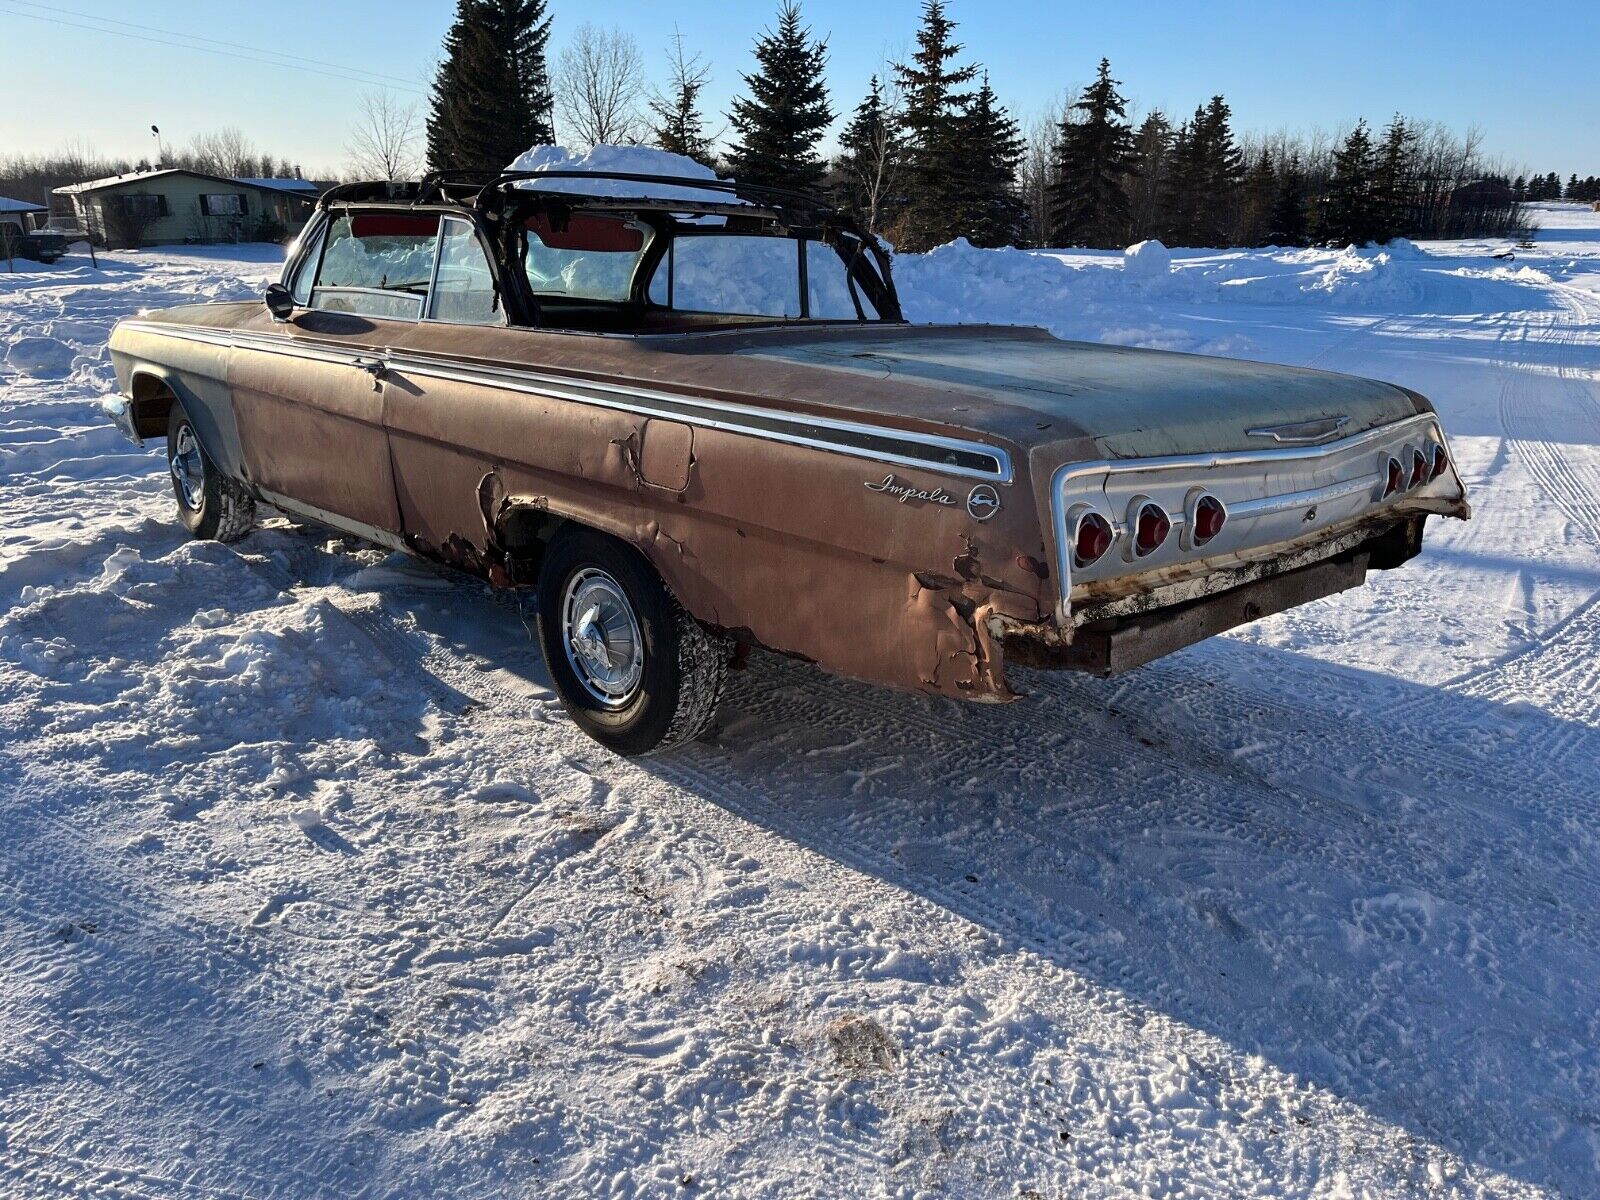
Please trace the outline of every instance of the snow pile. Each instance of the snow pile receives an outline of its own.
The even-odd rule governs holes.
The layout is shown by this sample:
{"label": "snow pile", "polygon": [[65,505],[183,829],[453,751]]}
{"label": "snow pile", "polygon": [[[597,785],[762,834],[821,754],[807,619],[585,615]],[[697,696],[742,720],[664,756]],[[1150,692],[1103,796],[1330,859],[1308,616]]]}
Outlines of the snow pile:
{"label": "snow pile", "polygon": [[5,363],[14,371],[36,377],[54,377],[67,374],[71,369],[77,352],[69,345],[55,337],[45,336],[21,336],[11,342],[5,353]]}
{"label": "snow pile", "polygon": [[1168,275],[1171,270],[1171,253],[1160,240],[1150,239],[1131,245],[1123,252],[1123,270],[1131,278],[1148,279]]}
{"label": "snow pile", "polygon": [[[697,179],[714,180],[719,178],[713,169],[688,157],[645,146],[620,146],[601,144],[585,151],[554,145],[536,146],[519,156],[506,169],[510,171],[604,171],[632,174],[667,176],[689,180]],[[701,200],[718,199],[732,202],[732,197],[721,191],[666,185],[644,185],[621,180],[552,179],[519,185],[544,190],[577,192],[592,195],[638,197],[644,188],[652,198]]]}

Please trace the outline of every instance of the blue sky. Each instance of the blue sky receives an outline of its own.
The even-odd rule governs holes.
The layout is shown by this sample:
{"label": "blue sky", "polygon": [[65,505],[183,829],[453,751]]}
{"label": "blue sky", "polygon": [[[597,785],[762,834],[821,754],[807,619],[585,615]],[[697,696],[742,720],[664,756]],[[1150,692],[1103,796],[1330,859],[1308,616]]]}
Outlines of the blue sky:
{"label": "blue sky", "polygon": [[[1488,151],[1542,171],[1600,173],[1600,110],[1591,91],[1600,49],[1600,5],[1559,0],[1524,9],[1474,0],[1422,3],[1149,0],[1125,4],[949,0],[968,57],[985,64],[1003,101],[1020,117],[1041,111],[1066,88],[1084,83],[1103,54],[1137,106],[1184,114],[1216,90],[1228,96],[1241,130],[1335,128],[1362,114],[1380,125],[1394,111],[1482,129]],[[47,151],[73,140],[108,154],[147,154],[152,122],[175,144],[220,125],[238,125],[263,150],[300,160],[309,172],[341,165],[354,104],[371,82],[347,77],[368,72],[424,98],[452,0],[274,0],[272,4],[178,0],[0,0],[0,153]],[[674,26],[710,60],[715,75],[707,106],[721,112],[751,64],[750,41],[769,22],[776,0],[740,0],[551,0],[556,25],[553,52],[581,21],[629,28],[656,74]],[[913,36],[921,0],[807,0],[805,16],[829,42],[834,108],[848,114],[884,58],[902,54]],[[323,61],[325,75],[159,43],[164,29],[252,48],[232,52],[261,58],[274,51]],[[121,21],[120,34],[85,29],[94,19]]]}

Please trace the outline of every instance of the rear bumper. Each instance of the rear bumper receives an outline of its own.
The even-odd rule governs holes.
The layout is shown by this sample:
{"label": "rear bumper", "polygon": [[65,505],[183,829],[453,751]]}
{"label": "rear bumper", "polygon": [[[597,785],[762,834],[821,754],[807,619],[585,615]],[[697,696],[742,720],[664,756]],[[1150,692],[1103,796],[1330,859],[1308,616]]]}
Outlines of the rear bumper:
{"label": "rear bumper", "polygon": [[100,397],[98,403],[103,415],[126,437],[136,445],[142,448],[145,442],[138,432],[134,420],[133,403],[131,399],[118,393]]}
{"label": "rear bumper", "polygon": [[1291,608],[1363,585],[1369,570],[1395,567],[1420,553],[1423,517],[1403,521],[1330,557],[1173,605],[1092,619],[1077,627],[1069,642],[1034,629],[1011,629],[1003,639],[1007,663],[1045,669],[1071,669],[1103,676],[1120,674],[1215,635]]}

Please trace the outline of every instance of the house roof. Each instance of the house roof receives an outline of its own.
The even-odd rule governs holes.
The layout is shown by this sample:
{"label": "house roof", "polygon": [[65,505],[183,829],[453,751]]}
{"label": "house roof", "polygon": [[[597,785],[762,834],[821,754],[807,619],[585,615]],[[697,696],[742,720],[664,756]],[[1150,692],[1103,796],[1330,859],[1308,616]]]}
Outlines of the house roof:
{"label": "house roof", "polygon": [[227,184],[240,185],[267,192],[305,194],[309,199],[321,190],[314,182],[295,179],[260,179],[224,177],[185,168],[165,168],[140,172],[135,172],[65,185],[52,189],[57,194],[78,194],[104,190],[166,176],[181,175]]}
{"label": "house roof", "polygon": [[38,213],[49,212],[46,207],[31,202],[0,196],[0,212],[19,213]]}
{"label": "house roof", "polygon": [[265,189],[286,191],[314,196],[322,191],[323,187],[314,181],[298,178],[248,177],[236,177],[235,182]]}

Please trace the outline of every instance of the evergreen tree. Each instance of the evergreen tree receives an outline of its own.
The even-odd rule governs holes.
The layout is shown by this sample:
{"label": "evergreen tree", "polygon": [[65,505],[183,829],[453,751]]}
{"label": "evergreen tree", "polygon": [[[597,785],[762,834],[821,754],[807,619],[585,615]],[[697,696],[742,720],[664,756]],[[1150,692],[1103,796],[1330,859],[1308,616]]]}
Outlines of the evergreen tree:
{"label": "evergreen tree", "polygon": [[532,146],[554,142],[550,121],[551,99],[546,53],[550,29],[545,0],[458,0],[456,18],[444,40],[445,55],[435,78],[427,127],[428,160],[431,167],[500,170]]}
{"label": "evergreen tree", "polygon": [[1195,245],[1200,243],[1200,211],[1205,202],[1206,182],[1202,146],[1198,131],[1205,118],[1204,109],[1199,107],[1190,120],[1181,124],[1173,135],[1160,203],[1162,218],[1159,237],[1172,245]]}
{"label": "evergreen tree", "polygon": [[908,202],[895,226],[894,240],[901,250],[924,251],[960,235],[962,119],[973,97],[957,89],[975,78],[976,66],[955,67],[951,62],[962,49],[953,39],[955,24],[945,16],[942,0],[925,0],[916,49],[909,63],[894,66],[905,100],[901,124],[905,154],[905,179]]}
{"label": "evergreen tree", "polygon": [[1259,246],[1267,243],[1274,207],[1278,198],[1278,183],[1277,172],[1270,153],[1266,146],[1262,148],[1246,173],[1241,188],[1239,224],[1235,244],[1243,246]]}
{"label": "evergreen tree", "polygon": [[1564,198],[1571,200],[1580,198],[1577,193],[1580,186],[1578,178],[1574,172],[1569,177],[1564,194]]}
{"label": "evergreen tree", "polygon": [[1513,194],[1516,200],[1521,201],[1528,198],[1527,181],[1523,175],[1518,175],[1512,185]]}
{"label": "evergreen tree", "polygon": [[1400,115],[1396,114],[1388,127],[1376,155],[1372,187],[1373,223],[1372,240],[1386,243],[1396,237],[1414,233],[1415,227],[1411,212],[1413,185],[1413,153],[1416,136]]}
{"label": "evergreen tree", "polygon": [[705,131],[704,120],[699,110],[699,96],[710,80],[710,70],[699,55],[685,56],[682,34],[675,32],[668,60],[670,79],[667,92],[653,94],[648,103],[655,120],[651,130],[657,147],[704,163],[710,159],[712,150],[711,139]]}
{"label": "evergreen tree", "polygon": [[1550,200],[1559,200],[1561,196],[1561,183],[1556,172],[1552,171],[1545,177],[1544,198]]}
{"label": "evergreen tree", "polygon": [[1376,220],[1372,193],[1374,158],[1370,132],[1363,118],[1356,125],[1334,156],[1332,176],[1322,200],[1318,231],[1321,240],[1331,244],[1361,244],[1373,239]]}
{"label": "evergreen tree", "polygon": [[1304,245],[1307,239],[1306,177],[1302,168],[1298,152],[1292,152],[1279,173],[1277,195],[1268,223],[1267,238],[1270,243],[1289,246]]}
{"label": "evergreen tree", "polygon": [[986,75],[971,103],[958,120],[956,130],[958,202],[955,214],[958,235],[981,247],[1011,246],[1020,241],[1025,207],[1017,186],[1017,172],[1025,147],[1019,126],[999,103]]}
{"label": "evergreen tree", "polygon": [[1166,184],[1173,134],[1170,124],[1160,110],[1153,110],[1143,121],[1133,137],[1132,177],[1128,186],[1130,211],[1130,242],[1163,235],[1161,206],[1166,192]]}
{"label": "evergreen tree", "polygon": [[751,98],[736,98],[729,118],[741,137],[728,153],[731,173],[742,182],[802,190],[818,190],[824,178],[824,166],[815,149],[822,134],[833,119],[823,75],[826,62],[826,42],[811,39],[810,30],[801,24],[801,10],[796,0],[784,0],[776,29],[769,29],[756,41],[757,72],[743,77]]}
{"label": "evergreen tree", "polygon": [[884,107],[882,90],[878,75],[871,78],[867,95],[840,136],[841,153],[838,162],[843,202],[862,216],[868,228],[875,231],[892,219],[889,209],[896,176],[900,166],[899,129]]}
{"label": "evergreen tree", "polygon": [[1131,127],[1126,120],[1126,102],[1117,90],[1119,82],[1110,77],[1109,60],[1101,58],[1096,79],[1070,107],[1060,126],[1056,183],[1051,188],[1052,218],[1050,240],[1053,245],[1111,247],[1125,244],[1130,224],[1130,208],[1127,188],[1134,171],[1134,147]]}
{"label": "evergreen tree", "polygon": [[1231,110],[1221,95],[1214,95],[1207,104],[1196,126],[1196,161],[1201,188],[1194,224],[1195,244],[1215,246],[1224,244],[1235,223],[1239,189],[1244,175],[1243,153],[1234,140],[1231,128]]}

